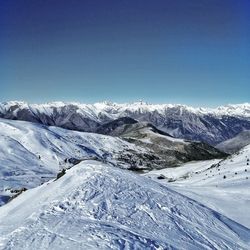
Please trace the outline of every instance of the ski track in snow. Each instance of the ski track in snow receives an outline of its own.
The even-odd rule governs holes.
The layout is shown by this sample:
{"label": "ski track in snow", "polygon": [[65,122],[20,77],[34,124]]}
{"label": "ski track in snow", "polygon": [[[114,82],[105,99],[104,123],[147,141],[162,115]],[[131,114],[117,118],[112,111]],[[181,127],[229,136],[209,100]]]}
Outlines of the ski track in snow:
{"label": "ski track in snow", "polygon": [[55,182],[51,181],[33,189],[27,191],[9,203],[0,208],[0,249],[124,249],[234,249],[248,249],[250,236],[250,230],[238,224],[210,209],[157,183],[146,178],[128,171],[115,168],[96,161],[87,161],[79,164],[66,172],[66,174]]}
{"label": "ski track in snow", "polygon": [[[224,160],[215,160],[187,163],[179,167],[152,171],[145,174],[147,176],[165,185],[169,186],[173,189],[191,198],[196,200],[217,211],[225,215],[250,229],[250,148],[250,144],[241,150],[240,152],[233,155]],[[156,178],[163,175],[166,179],[160,180]]]}

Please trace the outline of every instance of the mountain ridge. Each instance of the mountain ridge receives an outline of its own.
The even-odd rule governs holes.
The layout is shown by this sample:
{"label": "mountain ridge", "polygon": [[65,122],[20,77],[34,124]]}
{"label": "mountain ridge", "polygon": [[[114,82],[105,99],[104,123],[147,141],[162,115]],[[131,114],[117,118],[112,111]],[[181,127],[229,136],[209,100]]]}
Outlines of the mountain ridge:
{"label": "mountain ridge", "polygon": [[[156,169],[167,167],[174,165],[176,166],[189,160],[220,158],[225,154],[210,146],[202,145],[194,150],[192,144],[184,145],[180,143],[171,143],[163,149],[163,153],[159,154],[153,147],[142,144],[132,143],[122,138],[94,133],[81,132],[24,121],[0,119],[0,206],[16,193],[23,189],[29,189],[55,177],[60,172],[71,167],[77,163],[84,161],[91,158],[96,158],[103,162],[122,168],[138,171]],[[166,142],[168,141],[166,136]]]}
{"label": "mountain ridge", "polygon": [[250,103],[222,106],[215,109],[193,108],[185,105],[161,104],[150,104],[139,102],[128,104],[120,104],[107,102],[91,104],[71,103],[58,102],[42,104],[29,104],[25,102],[12,101],[10,102],[0,103],[0,117],[5,119],[22,120],[40,123],[51,126],[56,126],[69,129],[87,132],[96,132],[101,125],[122,117],[129,117],[141,122],[148,122],[152,124],[158,129],[175,137],[190,140],[200,141],[215,145],[232,137],[244,130],[250,130]]}
{"label": "mountain ridge", "polygon": [[222,248],[229,249],[247,249],[250,234],[250,230],[215,211],[166,187],[139,175],[112,167],[96,161],[89,161],[81,163],[67,171],[65,175],[56,181],[52,181],[36,188],[25,192],[6,205],[0,208],[0,248],[7,249],[31,249],[60,249],[64,248],[83,249],[208,249]]}
{"label": "mountain ridge", "polygon": [[90,107],[94,108],[95,107],[97,111],[101,112],[107,108],[131,108],[135,109],[140,108],[146,108],[149,110],[162,110],[176,107],[185,109],[191,111],[195,113],[210,114],[225,115],[225,113],[230,114],[248,117],[250,117],[250,103],[247,102],[243,103],[232,104],[220,105],[214,108],[208,107],[194,107],[190,105],[180,104],[176,103],[176,104],[167,103],[159,104],[154,104],[142,101],[129,102],[125,103],[120,103],[108,101],[98,102],[93,103],[71,102],[55,101],[40,103],[38,104],[15,100],[17,101],[12,101],[0,102],[0,108],[7,106],[22,105],[25,107],[31,106],[38,107],[53,107],[57,108],[65,106],[74,105],[81,109],[81,108]]}

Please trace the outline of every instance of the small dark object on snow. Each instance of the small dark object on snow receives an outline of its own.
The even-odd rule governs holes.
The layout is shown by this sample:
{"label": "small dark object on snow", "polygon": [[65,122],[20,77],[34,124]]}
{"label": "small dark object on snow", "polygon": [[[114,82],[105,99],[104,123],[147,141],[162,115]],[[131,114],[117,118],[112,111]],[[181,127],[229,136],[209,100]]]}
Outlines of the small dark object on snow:
{"label": "small dark object on snow", "polygon": [[161,175],[156,178],[158,179],[165,179],[165,176]]}
{"label": "small dark object on snow", "polygon": [[57,175],[56,180],[62,177],[66,172],[65,168],[64,170],[63,168],[62,171],[60,171]]}

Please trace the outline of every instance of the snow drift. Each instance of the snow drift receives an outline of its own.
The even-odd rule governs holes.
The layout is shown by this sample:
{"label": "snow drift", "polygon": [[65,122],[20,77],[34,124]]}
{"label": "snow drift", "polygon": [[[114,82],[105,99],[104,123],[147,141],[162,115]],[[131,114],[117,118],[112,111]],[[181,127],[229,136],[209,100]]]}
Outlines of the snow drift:
{"label": "snow drift", "polygon": [[153,181],[125,170],[115,168],[96,161],[85,161],[67,171],[61,178],[25,192],[6,205],[0,208],[0,249],[7,249],[125,249],[234,249],[249,249],[250,230],[212,210]]}

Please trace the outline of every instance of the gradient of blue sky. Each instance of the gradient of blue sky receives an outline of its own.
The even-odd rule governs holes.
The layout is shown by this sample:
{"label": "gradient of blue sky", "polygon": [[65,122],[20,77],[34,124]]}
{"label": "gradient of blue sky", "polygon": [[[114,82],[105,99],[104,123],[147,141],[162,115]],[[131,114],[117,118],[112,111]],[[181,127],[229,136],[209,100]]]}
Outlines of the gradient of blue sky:
{"label": "gradient of blue sky", "polygon": [[108,100],[123,102],[142,99],[154,103],[184,103],[193,105],[212,106],[228,103],[250,102],[250,0],[242,0],[107,0],[1,0],[0,5],[0,100],[25,100],[31,102],[40,102],[56,100],[90,102]]}

